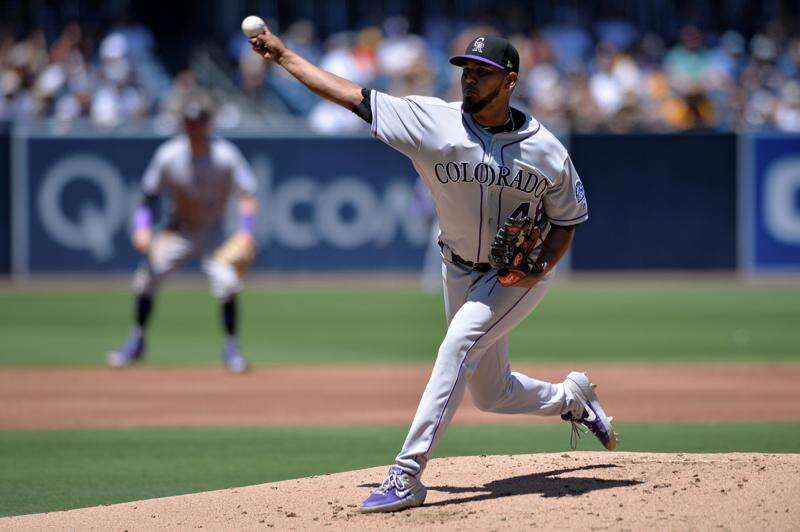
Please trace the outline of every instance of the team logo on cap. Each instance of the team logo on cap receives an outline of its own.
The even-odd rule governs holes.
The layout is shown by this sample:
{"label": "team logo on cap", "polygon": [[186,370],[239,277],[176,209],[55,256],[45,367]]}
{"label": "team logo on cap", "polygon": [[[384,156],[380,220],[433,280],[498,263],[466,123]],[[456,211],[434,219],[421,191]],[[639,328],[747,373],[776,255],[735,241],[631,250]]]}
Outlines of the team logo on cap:
{"label": "team logo on cap", "polygon": [[485,38],[483,37],[479,37],[473,42],[473,46],[472,51],[475,52],[479,53],[483,53],[484,43]]}

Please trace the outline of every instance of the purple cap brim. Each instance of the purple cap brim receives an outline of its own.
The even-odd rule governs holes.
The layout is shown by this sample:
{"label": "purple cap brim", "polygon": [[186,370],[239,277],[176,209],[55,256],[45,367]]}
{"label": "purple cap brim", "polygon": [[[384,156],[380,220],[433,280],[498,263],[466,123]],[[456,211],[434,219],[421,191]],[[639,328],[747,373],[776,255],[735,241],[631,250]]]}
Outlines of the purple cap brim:
{"label": "purple cap brim", "polygon": [[502,70],[506,70],[506,67],[503,66],[482,56],[470,55],[457,55],[450,58],[449,62],[456,66],[462,66],[466,60],[473,60],[487,64],[493,66]]}

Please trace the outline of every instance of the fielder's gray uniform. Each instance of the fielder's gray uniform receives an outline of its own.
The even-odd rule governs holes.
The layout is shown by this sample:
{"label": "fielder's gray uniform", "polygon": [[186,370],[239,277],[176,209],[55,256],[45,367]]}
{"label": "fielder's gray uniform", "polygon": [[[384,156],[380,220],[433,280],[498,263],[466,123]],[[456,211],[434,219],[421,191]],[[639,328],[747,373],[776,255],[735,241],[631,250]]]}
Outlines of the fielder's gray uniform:
{"label": "fielder's gray uniform", "polygon": [[256,180],[249,165],[238,149],[227,140],[216,138],[209,139],[209,154],[198,158],[192,156],[189,140],[186,136],[178,136],[159,147],[143,176],[142,187],[145,195],[165,194],[170,199],[170,209],[166,228],[154,237],[148,258],[140,265],[134,276],[134,289],[136,293],[152,293],[164,278],[191,258],[205,257],[202,268],[209,277],[212,294],[222,301],[241,291],[241,279],[236,269],[229,265],[205,256],[219,243],[222,233],[222,224],[230,198],[235,193],[256,194]]}
{"label": "fielder's gray uniform", "polygon": [[589,218],[583,186],[564,146],[544,127],[528,114],[522,127],[513,132],[489,134],[461,110],[461,102],[448,103],[436,98],[413,96],[400,99],[371,90],[372,134],[409,157],[418,173],[431,190],[441,229],[446,316],[449,324],[430,378],[396,464],[407,472],[418,477],[459,404],[468,384],[477,407],[491,412],[558,415],[566,411],[570,399],[562,383],[552,385],[509,370],[507,334],[541,302],[556,272],[552,270],[533,288],[504,287],[497,282],[495,271],[481,273],[454,262],[453,255],[474,263],[486,263],[492,240],[500,226],[510,214],[526,213],[545,224],[545,235],[551,225],[575,225]]}

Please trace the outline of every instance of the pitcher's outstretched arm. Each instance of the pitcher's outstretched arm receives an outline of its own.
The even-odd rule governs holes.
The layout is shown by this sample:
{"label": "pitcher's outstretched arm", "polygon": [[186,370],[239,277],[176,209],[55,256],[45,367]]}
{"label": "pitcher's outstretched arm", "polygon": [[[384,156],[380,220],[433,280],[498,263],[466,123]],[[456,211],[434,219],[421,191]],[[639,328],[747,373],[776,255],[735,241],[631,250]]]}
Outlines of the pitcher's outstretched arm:
{"label": "pitcher's outstretched arm", "polygon": [[279,37],[271,33],[266,26],[261,33],[249,40],[254,51],[266,59],[274,62],[282,67],[313,92],[322,97],[347,109],[352,110],[363,101],[362,87],[349,80],[338,76],[316,66],[286,46]]}

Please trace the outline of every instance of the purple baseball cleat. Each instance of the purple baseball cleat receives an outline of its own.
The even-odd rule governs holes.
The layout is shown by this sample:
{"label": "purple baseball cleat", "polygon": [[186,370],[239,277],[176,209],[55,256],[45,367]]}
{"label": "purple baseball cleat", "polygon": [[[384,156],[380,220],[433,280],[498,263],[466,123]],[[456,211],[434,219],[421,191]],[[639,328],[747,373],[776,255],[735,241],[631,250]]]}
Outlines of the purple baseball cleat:
{"label": "purple baseball cleat", "polygon": [[391,512],[421,506],[426,498],[427,488],[417,479],[396,466],[392,466],[389,470],[386,480],[362,503],[361,513]]}
{"label": "purple baseball cleat", "polygon": [[249,365],[248,361],[240,351],[238,346],[238,342],[234,340],[226,340],[223,352],[223,362],[225,366],[231,373],[238,374],[244,373],[249,370]]}
{"label": "purple baseball cleat", "polygon": [[107,356],[107,363],[110,367],[117,368],[127,367],[139,361],[143,356],[145,349],[145,344],[144,335],[134,330],[124,344],[117,350],[110,352]]}
{"label": "purple baseball cleat", "polygon": [[582,425],[598,438],[605,448],[609,450],[614,450],[619,442],[619,438],[612,425],[613,417],[607,416],[604,411],[594,390],[596,386],[590,382],[586,374],[579,372],[570,372],[563,384],[572,394],[575,400],[571,410],[561,415],[562,419],[572,423],[571,446],[572,450],[576,449],[577,441],[580,437],[578,425]]}

